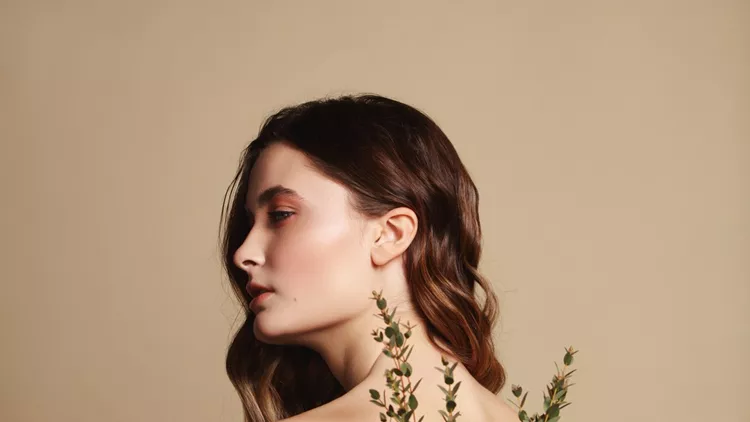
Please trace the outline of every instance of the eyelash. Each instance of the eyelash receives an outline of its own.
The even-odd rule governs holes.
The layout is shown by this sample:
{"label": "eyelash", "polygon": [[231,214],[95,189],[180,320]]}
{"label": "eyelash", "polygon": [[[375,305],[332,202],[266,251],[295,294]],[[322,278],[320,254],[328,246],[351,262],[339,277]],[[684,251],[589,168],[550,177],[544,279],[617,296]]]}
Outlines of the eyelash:
{"label": "eyelash", "polygon": [[[295,213],[288,211],[276,211],[274,212],[270,212],[268,213],[269,217],[273,223],[278,223],[278,222],[282,221],[290,216]],[[281,215],[279,214],[283,215],[283,218],[277,220],[272,217],[276,216]]]}

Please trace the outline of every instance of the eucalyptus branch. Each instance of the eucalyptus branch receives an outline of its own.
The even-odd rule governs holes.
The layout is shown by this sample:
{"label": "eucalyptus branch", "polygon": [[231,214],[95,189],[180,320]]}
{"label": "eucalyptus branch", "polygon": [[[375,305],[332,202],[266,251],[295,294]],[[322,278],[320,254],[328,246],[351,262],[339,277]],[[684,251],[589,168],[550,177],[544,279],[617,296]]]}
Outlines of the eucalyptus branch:
{"label": "eucalyptus branch", "polygon": [[[416,419],[415,410],[418,406],[418,401],[414,393],[419,385],[421,379],[413,386],[411,381],[412,367],[407,361],[414,347],[405,344],[412,334],[412,325],[393,320],[398,307],[389,312],[386,299],[382,296],[382,292],[372,291],[373,297],[381,314],[375,316],[382,319],[386,325],[385,329],[375,329],[371,334],[375,341],[384,343],[383,354],[394,361],[394,367],[385,371],[386,385],[392,392],[390,399],[391,404],[386,405],[384,389],[382,400],[378,390],[370,389],[371,402],[386,409],[386,413],[380,412],[380,420],[383,422],[394,419],[400,422],[407,422],[411,418]],[[403,334],[401,329],[402,325],[406,330]],[[389,339],[386,343],[383,338]],[[421,422],[424,416],[417,421]]]}
{"label": "eucalyptus branch", "polygon": [[[424,415],[417,420],[415,412],[419,403],[414,393],[421,382],[421,377],[413,386],[411,379],[413,370],[408,361],[414,346],[406,344],[412,333],[413,326],[394,320],[397,307],[389,311],[386,299],[379,293],[373,290],[371,299],[375,300],[379,313],[373,315],[382,319],[385,324],[385,329],[379,328],[370,332],[374,340],[384,344],[382,353],[393,360],[394,367],[384,371],[385,385],[392,393],[387,404],[385,389],[382,394],[374,389],[370,389],[371,402],[385,410],[379,413],[380,422],[392,421],[403,422],[415,421],[422,422]],[[570,347],[565,349],[564,364],[562,370],[555,364],[557,371],[544,394],[543,413],[529,416],[524,408],[528,392],[524,393],[521,385],[512,385],[512,392],[517,401],[509,400],[518,410],[518,419],[523,422],[559,422],[561,410],[572,403],[565,401],[569,387],[575,384],[569,384],[569,379],[576,370],[566,371],[573,362],[573,357],[578,351]],[[455,412],[457,393],[461,383],[460,381],[454,385],[454,370],[459,362],[450,363],[445,356],[440,355],[443,368],[434,367],[443,374],[446,387],[437,385],[445,395],[445,410],[437,410],[446,422],[455,422],[462,413]]]}
{"label": "eucalyptus branch", "polygon": [[557,371],[547,388],[547,393],[544,394],[543,407],[544,412],[541,414],[536,413],[530,417],[523,408],[525,404],[528,392],[524,393],[521,385],[512,385],[512,393],[518,400],[523,393],[523,396],[519,401],[508,400],[519,410],[518,413],[519,420],[526,422],[557,422],[560,418],[560,410],[571,404],[565,401],[569,387],[573,385],[568,383],[571,376],[576,370],[565,372],[567,368],[573,363],[573,356],[578,352],[572,346],[564,350],[566,351],[563,361],[564,363],[562,370],[555,364]]}
{"label": "eucalyptus branch", "polygon": [[441,385],[437,386],[447,395],[445,396],[447,414],[445,410],[438,410],[445,422],[455,422],[460,415],[460,411],[455,414],[452,414],[456,407],[456,402],[457,392],[460,386],[461,382],[456,383],[455,386],[451,387],[454,381],[453,371],[457,365],[457,361],[449,368],[449,363],[444,356],[441,356],[441,360],[444,368],[434,367],[436,369],[444,374],[444,380],[448,387],[447,389]]}

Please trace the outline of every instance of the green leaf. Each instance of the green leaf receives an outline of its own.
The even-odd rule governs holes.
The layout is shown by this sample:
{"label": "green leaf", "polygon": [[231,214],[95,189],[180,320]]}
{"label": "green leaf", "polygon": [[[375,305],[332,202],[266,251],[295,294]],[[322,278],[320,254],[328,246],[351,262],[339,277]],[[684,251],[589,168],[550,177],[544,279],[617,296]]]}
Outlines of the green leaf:
{"label": "green leaf", "polygon": [[448,412],[452,412],[455,408],[456,406],[456,402],[452,400],[448,400],[446,403],[446,410],[447,408]]}
{"label": "green leaf", "polygon": [[513,384],[511,390],[512,390],[512,394],[517,398],[521,396],[523,390],[521,386]]}
{"label": "green leaf", "polygon": [[390,327],[386,327],[385,332],[385,336],[389,338],[391,338],[395,333],[394,329],[393,328],[389,326]]}
{"label": "green leaf", "polygon": [[385,298],[381,298],[377,300],[377,306],[380,310],[384,310],[387,306],[387,302]]}
{"label": "green leaf", "polygon": [[389,316],[391,318],[388,318],[392,321],[395,315],[396,311],[398,307],[397,305],[395,308],[394,306],[394,308]]}
{"label": "green leaf", "polygon": [[412,367],[409,363],[403,362],[405,363],[402,363],[400,368],[406,377],[410,377],[412,373]]}
{"label": "green leaf", "polygon": [[457,393],[461,383],[461,381],[459,381],[453,388],[453,392],[455,396],[455,393]]}
{"label": "green leaf", "polygon": [[380,421],[382,422],[386,422],[387,418],[385,414],[381,412],[380,415]]}
{"label": "green leaf", "polygon": [[525,410],[521,410],[518,414],[519,420],[524,421],[528,421],[529,419],[526,411]]}
{"label": "green leaf", "polygon": [[454,380],[455,379],[451,376],[445,376],[444,379],[446,384],[450,385],[453,384]]}
{"label": "green leaf", "polygon": [[559,405],[557,404],[552,404],[547,411],[547,415],[550,417],[555,417],[559,415]]}
{"label": "green leaf", "polygon": [[396,353],[395,358],[397,361],[401,361],[403,360],[402,357],[404,353],[404,348],[401,348],[397,354]]}
{"label": "green leaf", "polygon": [[413,410],[417,408],[418,404],[417,398],[413,395],[410,395],[408,402],[409,408]]}
{"label": "green leaf", "polygon": [[369,391],[372,398],[376,400],[377,400],[380,398],[380,394],[377,390],[371,389]]}
{"label": "green leaf", "polygon": [[570,353],[566,353],[564,359],[565,366],[566,365],[570,366],[573,360],[573,356]]}
{"label": "green leaf", "polygon": [[524,395],[521,401],[520,406],[521,407],[523,407],[525,403],[528,393],[528,390]]}
{"label": "green leaf", "polygon": [[400,347],[404,344],[405,339],[402,333],[398,332],[396,335],[396,344],[399,348]]}
{"label": "green leaf", "polygon": [[407,361],[408,361],[409,358],[413,349],[413,345],[409,346],[408,345],[406,349],[408,350],[408,351],[404,360]]}

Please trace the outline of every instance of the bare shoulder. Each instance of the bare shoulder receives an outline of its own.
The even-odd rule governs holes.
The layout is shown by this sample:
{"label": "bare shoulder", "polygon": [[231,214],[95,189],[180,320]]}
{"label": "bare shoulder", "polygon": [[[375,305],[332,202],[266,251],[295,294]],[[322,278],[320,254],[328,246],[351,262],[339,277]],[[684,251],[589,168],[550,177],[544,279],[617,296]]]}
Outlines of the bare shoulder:
{"label": "bare shoulder", "polygon": [[[356,422],[370,420],[379,420],[379,414],[382,409],[368,403],[368,397],[360,397],[351,393],[324,405],[295,416],[285,419],[279,422]],[[458,398],[458,407],[464,419],[474,422],[513,422],[518,421],[517,413],[500,395],[496,395],[486,389],[467,385],[463,397]],[[426,412],[423,422],[442,422],[442,418],[437,410],[443,407],[445,401],[441,399],[426,399],[420,402],[419,409]],[[428,412],[427,409],[436,409]]]}
{"label": "bare shoulder", "polygon": [[[462,415],[467,416],[463,419],[474,421],[489,422],[514,422],[519,420],[516,412],[503,398],[502,393],[496,394],[474,381],[463,393],[463,397],[457,397],[458,407]],[[457,396],[461,396],[460,392]]]}
{"label": "bare shoulder", "polygon": [[334,421],[338,421],[343,420],[338,417],[335,417],[335,413],[330,411],[326,409],[324,404],[324,406],[319,407],[285,419],[280,420],[279,422],[315,422]]}
{"label": "bare shoulder", "polygon": [[364,420],[357,418],[353,418],[351,402],[348,394],[319,407],[307,411],[289,418],[284,419],[278,422],[350,422],[356,420]]}
{"label": "bare shoulder", "polygon": [[[360,412],[338,412],[327,409],[323,409],[323,406],[283,420],[279,422],[358,422],[364,420],[377,420],[377,415],[373,415],[364,409],[360,408]],[[478,419],[483,422],[511,422],[518,421],[518,417],[512,408],[496,397],[492,403],[488,403],[482,409],[483,416]],[[433,416],[426,415],[423,422],[440,420],[437,410]],[[472,419],[473,422],[477,420]]]}
{"label": "bare shoulder", "polygon": [[517,412],[499,395],[492,395],[493,399],[489,403],[487,417],[486,421],[493,422],[510,422],[519,420]]}
{"label": "bare shoulder", "polygon": [[326,416],[320,412],[320,408],[316,408],[300,414],[284,419],[283,419],[278,422],[319,422],[336,420],[330,416]]}

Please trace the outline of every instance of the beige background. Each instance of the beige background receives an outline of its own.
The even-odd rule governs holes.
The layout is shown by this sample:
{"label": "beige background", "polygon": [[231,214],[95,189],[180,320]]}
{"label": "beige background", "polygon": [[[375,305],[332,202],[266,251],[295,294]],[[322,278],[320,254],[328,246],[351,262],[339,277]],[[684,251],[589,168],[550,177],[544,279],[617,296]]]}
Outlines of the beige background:
{"label": "beige background", "polygon": [[235,171],[241,149],[252,139],[262,118],[279,106],[328,94],[373,91],[411,103],[434,117],[453,141],[481,191],[481,216],[486,234],[482,270],[496,283],[504,317],[496,329],[498,352],[510,375],[503,397],[509,397],[511,382],[530,388],[530,410],[541,410],[541,392],[568,344],[578,348],[577,373],[563,421],[750,421],[750,137],[750,3],[746,1],[581,1],[403,2],[304,1],[246,2],[192,1],[21,1],[0,3],[0,111],[2,207],[2,282],[0,294],[0,421],[241,421],[240,403],[224,373],[224,356],[236,313],[218,265],[216,240],[222,195]]}

